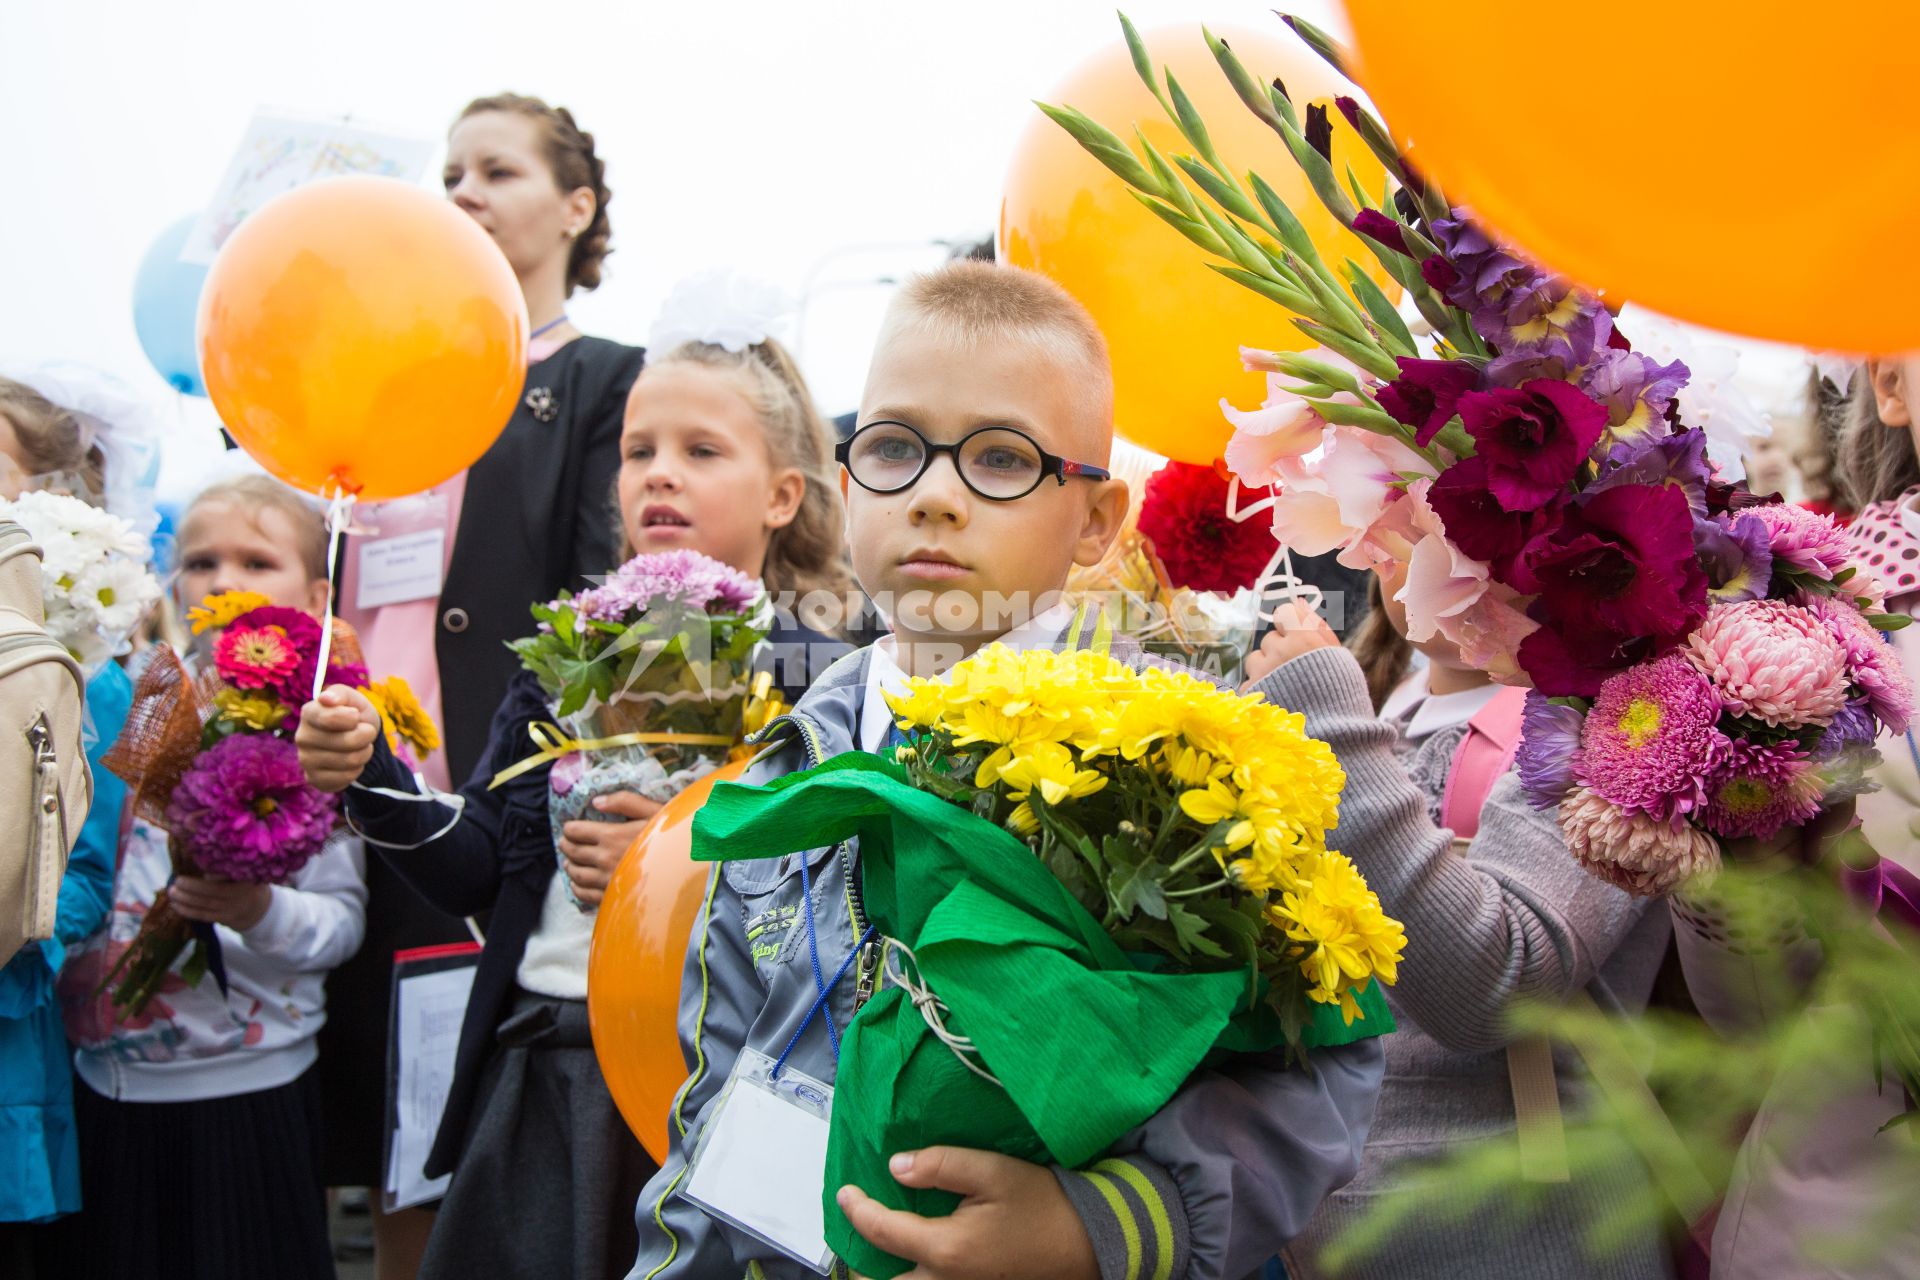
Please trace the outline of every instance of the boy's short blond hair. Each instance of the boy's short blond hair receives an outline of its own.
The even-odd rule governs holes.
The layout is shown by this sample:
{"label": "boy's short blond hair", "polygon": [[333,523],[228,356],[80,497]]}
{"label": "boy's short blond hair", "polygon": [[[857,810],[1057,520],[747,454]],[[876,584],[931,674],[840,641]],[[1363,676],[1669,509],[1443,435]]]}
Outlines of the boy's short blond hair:
{"label": "boy's short blond hair", "polygon": [[890,305],[883,333],[905,328],[919,330],[966,349],[988,341],[1015,341],[1029,344],[1059,364],[1073,366],[1085,378],[1090,410],[1097,410],[1103,425],[1111,428],[1113,400],[1112,374],[1107,343],[1088,310],[1060,285],[1045,276],[1021,268],[963,259],[909,279]]}

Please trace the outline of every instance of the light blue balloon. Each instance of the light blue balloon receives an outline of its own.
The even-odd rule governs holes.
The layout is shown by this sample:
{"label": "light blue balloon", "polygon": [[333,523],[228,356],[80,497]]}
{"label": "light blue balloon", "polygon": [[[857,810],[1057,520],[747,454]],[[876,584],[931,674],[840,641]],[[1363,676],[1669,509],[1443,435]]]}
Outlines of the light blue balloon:
{"label": "light blue balloon", "polygon": [[139,342],[152,365],[171,386],[186,394],[204,397],[207,391],[200,374],[195,332],[199,299],[209,268],[180,261],[179,254],[199,216],[192,213],[164,229],[152,243],[143,257],[133,289],[133,318]]}

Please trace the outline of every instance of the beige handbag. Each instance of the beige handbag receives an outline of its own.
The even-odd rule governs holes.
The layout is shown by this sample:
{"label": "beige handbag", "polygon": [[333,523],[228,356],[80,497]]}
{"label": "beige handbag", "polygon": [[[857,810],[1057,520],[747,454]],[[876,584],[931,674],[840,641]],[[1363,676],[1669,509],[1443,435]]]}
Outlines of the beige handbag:
{"label": "beige handbag", "polygon": [[91,801],[92,781],[83,749],[84,679],[69,651],[45,632],[40,548],[19,524],[0,520],[0,816],[0,964],[10,960],[23,945],[54,936],[59,886]]}

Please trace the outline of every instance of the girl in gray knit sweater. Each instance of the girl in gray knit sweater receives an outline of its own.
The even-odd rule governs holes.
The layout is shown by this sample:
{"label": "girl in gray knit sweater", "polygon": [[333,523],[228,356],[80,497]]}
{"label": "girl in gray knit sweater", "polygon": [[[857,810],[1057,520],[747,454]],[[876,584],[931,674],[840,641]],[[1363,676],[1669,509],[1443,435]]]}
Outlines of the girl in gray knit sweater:
{"label": "girl in gray knit sweater", "polygon": [[[1284,1256],[1292,1280],[1331,1274],[1320,1259],[1327,1244],[1387,1195],[1406,1167],[1469,1142],[1517,1142],[1506,1013],[1520,1001],[1559,1001],[1582,989],[1602,1008],[1632,1015],[1644,1009],[1669,936],[1668,916],[1584,873],[1567,853],[1553,817],[1529,806],[1511,770],[1496,779],[1479,810],[1477,835],[1458,843],[1441,819],[1449,775],[1475,718],[1501,691],[1438,636],[1419,645],[1427,665],[1402,681],[1410,655],[1402,609],[1392,601],[1403,570],[1395,566],[1375,586],[1375,605],[1350,654],[1308,608],[1290,604],[1276,615],[1276,629],[1248,661],[1249,687],[1306,717],[1308,731],[1332,744],[1347,774],[1339,827],[1328,839],[1362,869],[1388,912],[1404,923],[1409,941],[1390,1001],[1401,1028],[1386,1040],[1387,1073],[1360,1173],[1329,1199]],[[1400,1229],[1380,1248],[1340,1273],[1342,1277],[1453,1280],[1471,1276],[1540,1280],[1666,1280],[1672,1273],[1665,1243],[1650,1235],[1621,1242],[1596,1255],[1586,1244],[1587,1230],[1635,1192],[1638,1170],[1602,1180],[1589,1178],[1547,1187],[1524,1216],[1487,1202]],[[1562,1108],[1581,1106],[1579,1066],[1561,1055],[1551,1073]],[[1536,1049],[1530,1074],[1547,1096],[1544,1047]]]}

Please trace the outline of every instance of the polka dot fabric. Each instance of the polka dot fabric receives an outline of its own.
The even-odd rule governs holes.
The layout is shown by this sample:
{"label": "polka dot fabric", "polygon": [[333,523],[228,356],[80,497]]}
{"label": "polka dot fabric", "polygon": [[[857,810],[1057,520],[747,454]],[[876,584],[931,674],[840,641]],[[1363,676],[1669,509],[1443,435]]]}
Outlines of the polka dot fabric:
{"label": "polka dot fabric", "polygon": [[1892,501],[1873,504],[1864,510],[1849,528],[1857,554],[1866,571],[1886,587],[1890,598],[1908,595],[1920,589],[1920,537],[1900,515],[1920,497],[1920,486],[1914,486]]}

